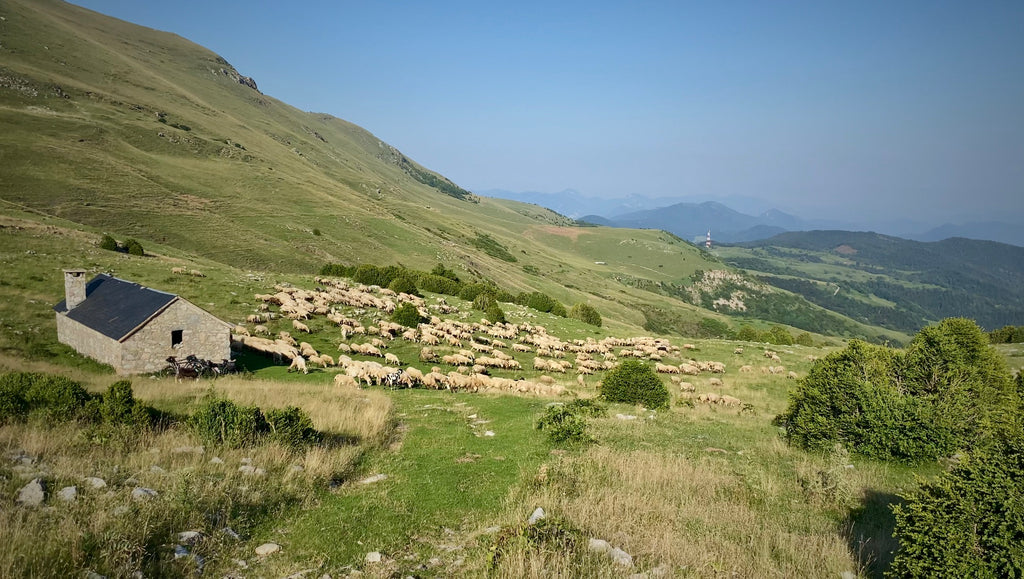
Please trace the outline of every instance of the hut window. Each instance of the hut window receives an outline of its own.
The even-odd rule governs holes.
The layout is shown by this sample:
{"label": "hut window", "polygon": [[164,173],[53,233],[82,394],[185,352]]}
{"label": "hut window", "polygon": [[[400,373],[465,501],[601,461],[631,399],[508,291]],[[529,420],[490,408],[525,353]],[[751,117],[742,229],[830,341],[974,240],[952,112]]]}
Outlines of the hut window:
{"label": "hut window", "polygon": [[176,348],[181,346],[183,339],[183,330],[173,330],[171,333],[171,346]]}

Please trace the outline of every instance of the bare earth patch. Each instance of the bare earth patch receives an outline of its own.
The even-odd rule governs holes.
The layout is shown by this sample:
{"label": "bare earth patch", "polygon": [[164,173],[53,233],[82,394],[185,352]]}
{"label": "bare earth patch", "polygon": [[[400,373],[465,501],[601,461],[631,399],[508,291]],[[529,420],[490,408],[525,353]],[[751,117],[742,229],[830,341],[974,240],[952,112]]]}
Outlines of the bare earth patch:
{"label": "bare earth patch", "polygon": [[542,233],[566,237],[576,242],[581,234],[587,234],[592,233],[581,228],[573,227],[545,226],[533,226],[524,233],[524,236],[533,238],[531,234],[535,231],[538,231]]}
{"label": "bare earth patch", "polygon": [[842,255],[855,255],[859,251],[848,245],[844,244],[835,248],[834,251]]}

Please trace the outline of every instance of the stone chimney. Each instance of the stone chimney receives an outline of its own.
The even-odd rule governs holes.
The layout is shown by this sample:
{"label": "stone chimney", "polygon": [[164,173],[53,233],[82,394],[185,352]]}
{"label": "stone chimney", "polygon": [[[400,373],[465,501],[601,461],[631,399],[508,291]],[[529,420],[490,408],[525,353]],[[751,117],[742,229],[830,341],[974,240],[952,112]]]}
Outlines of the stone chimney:
{"label": "stone chimney", "polygon": [[86,270],[82,269],[66,269],[64,272],[66,300],[66,306],[67,310],[71,310],[86,299]]}

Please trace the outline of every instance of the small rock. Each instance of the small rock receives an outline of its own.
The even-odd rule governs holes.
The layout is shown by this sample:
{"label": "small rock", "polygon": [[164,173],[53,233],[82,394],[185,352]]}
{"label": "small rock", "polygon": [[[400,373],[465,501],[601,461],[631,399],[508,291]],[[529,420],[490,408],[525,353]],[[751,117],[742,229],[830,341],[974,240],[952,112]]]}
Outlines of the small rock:
{"label": "small rock", "polygon": [[841,579],[857,579],[857,575],[855,572],[849,571],[845,571],[841,573]]}
{"label": "small rock", "polygon": [[234,562],[236,566],[242,569],[248,569],[248,564],[245,560],[239,559],[235,559]]}
{"label": "small rock", "polygon": [[492,431],[488,430],[483,433],[483,436],[488,437],[494,437],[495,435],[496,434]]}
{"label": "small rock", "polygon": [[467,417],[467,418],[471,419],[475,419],[479,416],[477,414],[473,414],[468,416]]}
{"label": "small rock", "polygon": [[528,520],[528,525],[532,525],[536,523],[541,519],[545,518],[545,512],[542,507],[537,507],[531,515]]}
{"label": "small rock", "polygon": [[150,472],[160,474],[166,473],[166,470],[161,467],[157,465],[154,465],[150,467]]}
{"label": "small rock", "polygon": [[183,446],[172,449],[172,453],[179,454],[204,454],[205,450],[203,446],[189,447],[191,446]]}
{"label": "small rock", "polygon": [[45,481],[40,478],[35,478],[23,487],[20,490],[16,499],[16,503],[23,506],[33,507],[41,505],[44,501],[46,496]]}
{"label": "small rock", "polygon": [[601,553],[605,553],[611,550],[611,545],[606,541],[602,539],[590,538],[588,541],[588,549],[593,552]]}
{"label": "small rock", "polygon": [[73,486],[63,487],[57,494],[57,497],[62,500],[66,502],[74,502],[77,498],[78,492],[77,487]]}
{"label": "small rock", "polygon": [[214,456],[209,462],[212,464],[224,464],[224,462],[221,458]]}
{"label": "small rock", "polygon": [[633,420],[637,419],[637,416],[633,415],[627,415],[623,414],[619,413],[621,414],[616,414],[616,418],[620,420]]}
{"label": "small rock", "polygon": [[267,556],[278,552],[282,549],[281,545],[274,543],[268,543],[270,542],[259,545],[255,550],[255,553],[260,556]]}
{"label": "small rock", "polygon": [[388,474],[377,474],[372,476],[365,478],[359,481],[358,480],[359,484],[370,484],[385,480],[388,478]]}
{"label": "small rock", "polygon": [[174,545],[174,559],[176,560],[187,557],[189,553],[188,549],[182,545]]}
{"label": "small rock", "polygon": [[252,464],[252,459],[248,457],[240,459],[241,464]]}
{"label": "small rock", "polygon": [[236,540],[240,540],[241,537],[231,528],[229,527],[225,527],[222,531],[228,536]]}
{"label": "small rock", "polygon": [[366,553],[365,560],[366,563],[377,563],[381,562],[382,558],[382,554],[377,551]]}
{"label": "small rock", "polygon": [[633,557],[619,548],[612,548],[608,553],[608,554],[616,564],[627,567],[633,567]]}
{"label": "small rock", "polygon": [[99,489],[104,488],[108,485],[104,479],[97,477],[85,477],[84,482],[94,489]]}
{"label": "small rock", "polygon": [[196,543],[203,535],[201,531],[192,530],[188,531],[179,532],[177,536],[178,541],[183,544],[187,545],[191,545]]}
{"label": "small rock", "polygon": [[239,467],[238,471],[244,474],[254,476],[262,476],[266,474],[265,469],[253,466],[249,464],[245,464]]}
{"label": "small rock", "polygon": [[85,575],[86,579],[107,579],[106,576],[100,574],[90,570]]}
{"label": "small rock", "polygon": [[290,467],[291,472],[302,472],[306,469],[301,465],[295,464]]}
{"label": "small rock", "polygon": [[131,495],[133,499],[140,500],[146,500],[154,498],[158,496],[158,492],[152,489],[143,487],[135,487],[132,491]]}

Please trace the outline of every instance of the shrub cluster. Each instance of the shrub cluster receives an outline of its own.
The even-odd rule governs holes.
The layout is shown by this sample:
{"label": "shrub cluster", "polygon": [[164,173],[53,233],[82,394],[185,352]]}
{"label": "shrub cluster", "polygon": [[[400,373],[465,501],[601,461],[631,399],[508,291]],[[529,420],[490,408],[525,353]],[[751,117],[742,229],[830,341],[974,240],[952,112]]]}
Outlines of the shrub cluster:
{"label": "shrub cluster", "polygon": [[774,420],[784,428],[787,440],[798,447],[814,450],[825,449],[838,442],[859,453],[877,458],[913,461],[949,456],[961,449],[979,447],[1018,412],[1020,398],[1002,359],[988,344],[987,337],[972,320],[952,318],[918,332],[905,352],[853,340],[846,349],[830,354],[816,363],[791,397],[788,409]]}
{"label": "shrub cluster", "polygon": [[1020,343],[1024,342],[1024,326],[1010,326],[1008,325],[989,333],[989,339],[991,344]]}
{"label": "shrub cluster", "polygon": [[587,433],[587,417],[599,417],[608,415],[604,406],[591,400],[579,399],[564,405],[560,404],[547,407],[544,415],[536,423],[536,429],[545,431],[550,442],[559,445],[578,446],[590,444],[593,440]]}
{"label": "shrub cluster", "polygon": [[[787,329],[779,325],[774,325],[766,331],[759,331],[751,326],[745,324],[736,332],[736,339],[741,341],[762,342],[777,345],[790,345],[797,343]],[[801,341],[801,345],[813,345],[813,340],[809,333],[803,332],[798,337]]]}
{"label": "shrub cluster", "polygon": [[905,504],[893,506],[896,522],[895,534],[899,539],[899,548],[892,563],[891,574],[897,577],[1024,577],[1024,476],[1024,439],[1019,430],[989,447],[965,453],[957,465],[934,480],[907,494]]}
{"label": "shrub cluster", "polygon": [[568,313],[563,305],[553,298],[541,292],[523,292],[514,297],[514,302],[520,305],[526,306],[541,312],[547,312],[562,317],[567,317]]}
{"label": "shrub cluster", "polygon": [[94,395],[85,390],[81,384],[63,376],[38,373],[13,372],[0,375],[0,424],[25,421],[31,417],[37,417],[52,422],[64,422],[75,420],[115,426],[127,425],[138,426],[150,426],[158,415],[152,408],[138,403],[134,398],[130,381],[124,380],[113,383],[104,395]]}
{"label": "shrub cluster", "polygon": [[391,316],[391,320],[394,322],[410,328],[416,328],[423,319],[418,310],[412,303],[404,302],[397,307]]}
{"label": "shrub cluster", "polygon": [[226,399],[210,396],[205,399],[188,420],[188,426],[198,437],[208,444],[234,447],[251,446],[267,440],[278,442],[289,447],[296,448],[316,442],[320,438],[307,414],[297,407],[291,406],[281,409],[273,409],[266,412],[255,406],[243,406]]}
{"label": "shrub cluster", "polygon": [[668,407],[670,396],[667,388],[652,368],[646,364],[637,360],[625,360],[611,370],[607,372],[601,386],[601,396],[611,402],[621,402],[631,404],[640,404],[652,409]]}
{"label": "shrub cluster", "polygon": [[599,327],[602,325],[602,319],[597,310],[588,304],[580,302],[574,305],[569,312],[568,317],[574,319],[576,319],[588,324]]}
{"label": "shrub cluster", "polygon": [[105,250],[122,252],[140,256],[145,255],[144,249],[140,242],[132,238],[126,239],[123,243],[119,244],[111,235],[105,234],[100,240],[99,247]]}

